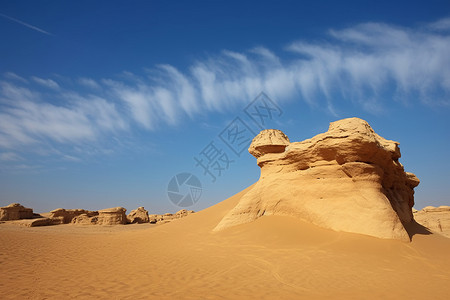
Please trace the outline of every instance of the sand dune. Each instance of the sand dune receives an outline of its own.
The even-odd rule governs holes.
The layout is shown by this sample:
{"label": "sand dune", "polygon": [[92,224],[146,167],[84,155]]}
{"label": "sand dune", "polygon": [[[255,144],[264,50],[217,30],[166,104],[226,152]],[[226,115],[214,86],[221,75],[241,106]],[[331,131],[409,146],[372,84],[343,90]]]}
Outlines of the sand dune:
{"label": "sand dune", "polygon": [[353,233],[338,232],[317,227],[296,218],[279,216],[264,216],[251,223],[240,225],[218,232],[211,231],[238,202],[248,189],[208,209],[164,225],[139,224],[126,226],[87,226],[65,225],[31,228],[25,228],[4,224],[0,224],[0,264],[1,268],[0,297],[6,299],[146,299],[154,297],[165,299],[316,299],[325,298],[358,299],[378,298],[393,299],[446,299],[450,293],[450,240],[437,234],[427,235],[415,234],[411,243],[394,240],[385,240]]}

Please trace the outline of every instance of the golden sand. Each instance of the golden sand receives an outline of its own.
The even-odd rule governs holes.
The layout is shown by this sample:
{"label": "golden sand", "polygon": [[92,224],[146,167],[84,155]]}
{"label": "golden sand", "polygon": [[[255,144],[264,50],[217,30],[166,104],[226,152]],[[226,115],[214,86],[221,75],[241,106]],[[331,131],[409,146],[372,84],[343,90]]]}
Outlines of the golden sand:
{"label": "golden sand", "polygon": [[450,239],[437,235],[415,235],[411,243],[394,240],[381,239],[357,234],[338,232],[321,228],[294,218],[278,216],[264,216],[251,223],[241,225],[219,232],[211,231],[237,203],[244,191],[208,209],[164,225],[90,226],[65,225],[31,228],[26,228],[5,224],[0,224],[0,299],[148,299],[155,297],[162,299],[404,299],[447,299],[450,294]]}

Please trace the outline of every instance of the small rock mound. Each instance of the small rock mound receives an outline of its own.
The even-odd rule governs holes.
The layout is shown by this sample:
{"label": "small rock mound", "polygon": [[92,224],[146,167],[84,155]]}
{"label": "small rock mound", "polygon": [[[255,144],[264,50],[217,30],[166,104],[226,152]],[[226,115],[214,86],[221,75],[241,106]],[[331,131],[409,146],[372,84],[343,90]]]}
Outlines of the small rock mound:
{"label": "small rock mound", "polygon": [[182,218],[191,214],[195,212],[193,210],[189,210],[183,209],[175,213],[175,218]]}
{"label": "small rock mound", "polygon": [[135,210],[132,210],[128,215],[127,217],[128,223],[149,223],[149,215],[147,209],[146,211],[144,207],[140,207]]}

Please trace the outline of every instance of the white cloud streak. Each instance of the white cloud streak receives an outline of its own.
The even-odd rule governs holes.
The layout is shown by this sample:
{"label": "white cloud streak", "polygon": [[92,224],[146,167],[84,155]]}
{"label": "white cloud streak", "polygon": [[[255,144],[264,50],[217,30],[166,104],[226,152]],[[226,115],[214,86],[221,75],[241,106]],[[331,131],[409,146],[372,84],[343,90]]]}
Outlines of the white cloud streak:
{"label": "white cloud streak", "polygon": [[[450,86],[450,48],[449,19],[444,19],[416,28],[405,28],[379,23],[366,23],[343,29],[329,31],[325,42],[296,41],[286,47],[286,51],[278,54],[265,47],[259,47],[243,52],[225,50],[217,55],[196,61],[187,70],[182,71],[171,65],[160,65],[145,75],[138,75],[128,72],[123,73],[121,79],[101,79],[79,78],[76,82],[90,91],[86,96],[73,87],[68,89],[51,79],[32,77],[32,82],[20,81],[11,72],[1,84],[0,99],[0,147],[7,148],[36,143],[46,140],[64,144],[85,141],[93,141],[102,136],[126,131],[136,126],[151,130],[165,124],[172,125],[177,124],[185,118],[194,118],[198,113],[212,112],[241,106],[263,91],[278,101],[300,99],[314,107],[326,110],[332,114],[339,114],[341,101],[352,103],[369,112],[381,112],[392,101],[409,102],[418,105],[449,106]],[[56,105],[44,100],[32,83],[47,87],[63,104]]]}
{"label": "white cloud streak", "polygon": [[89,78],[80,78],[78,81],[80,84],[88,88],[93,89],[99,89],[101,88],[99,84],[94,80]]}
{"label": "white cloud streak", "polygon": [[33,76],[31,79],[42,86],[52,89],[54,89],[56,90],[60,88],[58,83],[51,79],[45,79]]}
{"label": "white cloud streak", "polygon": [[31,29],[44,34],[52,36],[53,34],[46,31],[35,26],[31,25],[27,23],[17,19],[4,14],[0,13],[0,16],[24,26]]}
{"label": "white cloud streak", "polygon": [[12,72],[6,72],[2,75],[7,79],[9,79],[14,81],[18,81],[23,83],[27,83],[28,81],[24,78]]}

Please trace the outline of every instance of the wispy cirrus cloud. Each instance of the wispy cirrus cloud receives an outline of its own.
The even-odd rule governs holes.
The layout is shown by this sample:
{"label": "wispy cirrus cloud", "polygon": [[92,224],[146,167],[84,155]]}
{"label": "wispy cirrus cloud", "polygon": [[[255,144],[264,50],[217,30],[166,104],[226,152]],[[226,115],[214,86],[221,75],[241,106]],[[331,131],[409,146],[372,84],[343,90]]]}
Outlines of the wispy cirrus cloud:
{"label": "wispy cirrus cloud", "polygon": [[79,78],[78,81],[80,84],[88,88],[93,89],[100,89],[100,85],[94,80],[89,78]]}
{"label": "wispy cirrus cloud", "polygon": [[2,152],[4,153],[0,153],[0,161],[20,161],[24,159],[19,155],[17,153],[11,152]]}
{"label": "wispy cirrus cloud", "polygon": [[[11,73],[5,74],[0,87],[0,147],[9,148],[50,140],[56,143],[67,144],[83,141],[89,142],[101,137],[130,131],[136,126],[150,131],[164,124],[172,125],[180,123],[185,118],[192,118],[201,113],[218,111],[239,106],[253,98],[262,90],[279,101],[299,99],[316,108],[338,115],[343,100],[369,112],[375,113],[385,110],[393,100],[418,105],[441,106],[449,107],[450,85],[450,36],[447,18],[420,27],[406,28],[380,23],[366,23],[342,29],[330,29],[321,42],[296,41],[287,46],[284,52],[276,53],[265,47],[259,47],[243,52],[225,50],[218,54],[197,60],[187,70],[181,70],[171,65],[160,65],[140,75],[125,71],[120,77],[99,79],[83,78],[74,80],[85,89],[64,86],[56,80],[33,77],[31,82],[18,80]],[[58,105],[45,101],[33,83],[48,87],[54,98],[62,99]]]}
{"label": "wispy cirrus cloud", "polygon": [[41,97],[39,93],[24,87],[19,87],[7,82],[0,82],[0,102],[1,106],[0,117],[0,147],[9,149],[32,144],[51,142],[75,144],[86,141],[93,141],[106,132],[112,132],[116,130],[123,130],[127,128],[127,124],[122,120],[114,104],[96,96],[81,96],[75,93],[69,93],[59,94],[66,104],[61,106],[45,102]]}
{"label": "wispy cirrus cloud", "polygon": [[60,87],[58,83],[51,79],[45,79],[34,76],[30,78],[31,79],[42,86],[52,89],[59,89]]}
{"label": "wispy cirrus cloud", "polygon": [[6,79],[14,81],[18,81],[23,83],[27,83],[28,81],[24,78],[12,72],[5,72],[3,75]]}
{"label": "wispy cirrus cloud", "polygon": [[[338,115],[340,101],[345,101],[359,105],[362,109],[373,113],[382,112],[390,101],[411,102],[434,106],[449,106],[450,82],[450,58],[447,53],[450,48],[450,35],[442,30],[448,27],[448,19],[443,19],[418,28],[406,28],[380,23],[366,23],[347,28],[329,30],[326,41],[322,42],[296,41],[286,47],[286,52],[278,54],[265,47],[259,47],[246,52],[224,51],[220,54],[197,61],[187,71],[182,72],[171,66],[160,66],[158,70],[164,74],[157,79],[165,78],[162,82],[146,80],[145,76],[131,84],[123,82],[116,85],[119,98],[129,105],[139,123],[146,128],[152,128],[153,121],[173,123],[173,118],[179,119],[180,115],[192,115],[200,110],[215,111],[234,106],[240,102],[251,99],[262,90],[279,100],[298,98],[313,106],[324,107],[331,113]],[[156,93],[162,90],[170,93]]]}

